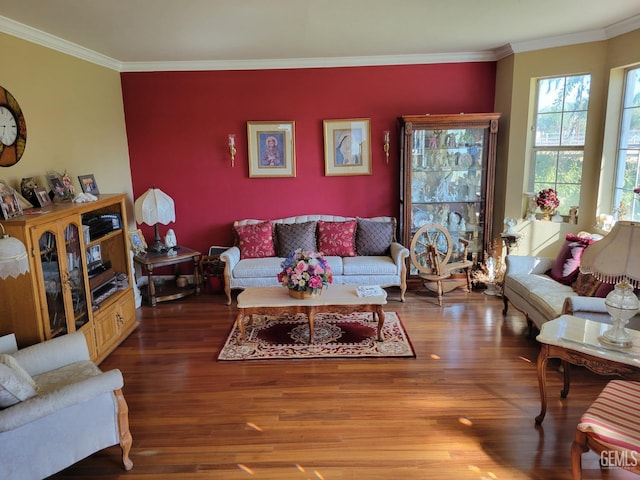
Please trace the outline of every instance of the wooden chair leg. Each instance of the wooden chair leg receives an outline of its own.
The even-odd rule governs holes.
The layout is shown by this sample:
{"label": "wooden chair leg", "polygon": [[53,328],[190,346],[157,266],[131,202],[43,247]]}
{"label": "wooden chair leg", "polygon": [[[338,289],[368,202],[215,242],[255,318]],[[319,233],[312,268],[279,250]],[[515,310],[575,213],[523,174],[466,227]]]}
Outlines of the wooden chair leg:
{"label": "wooden chair leg", "polygon": [[587,452],[589,448],[587,445],[587,434],[581,431],[577,431],[576,434],[575,439],[572,443],[571,452],[572,480],[582,480],[582,467],[581,462],[582,454]]}
{"label": "wooden chair leg", "polygon": [[118,424],[120,440],[120,446],[122,450],[122,459],[124,468],[127,472],[132,469],[133,463],[129,457],[130,450],[132,445],[132,437],[129,428],[128,414],[129,410],[121,389],[113,391],[115,395],[118,409]]}

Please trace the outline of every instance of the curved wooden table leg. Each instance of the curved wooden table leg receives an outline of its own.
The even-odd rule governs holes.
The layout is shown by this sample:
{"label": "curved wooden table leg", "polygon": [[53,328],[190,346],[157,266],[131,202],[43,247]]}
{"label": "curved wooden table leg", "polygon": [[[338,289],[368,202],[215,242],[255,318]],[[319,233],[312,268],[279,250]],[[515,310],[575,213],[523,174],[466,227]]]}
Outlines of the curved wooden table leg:
{"label": "curved wooden table leg", "polygon": [[378,334],[378,340],[380,341],[384,341],[383,334],[382,332],[385,319],[385,314],[382,308],[383,307],[378,307],[376,312],[378,317],[378,328],[377,326]]}
{"label": "curved wooden table leg", "polygon": [[537,361],[537,371],[541,402],[541,409],[539,415],[535,417],[535,423],[539,425],[542,423],[546,414],[547,401],[546,396],[546,368],[549,355],[549,346],[546,344],[542,344]]}
{"label": "curved wooden table leg", "polygon": [[243,321],[244,319],[244,311],[243,309],[239,309],[236,320],[238,330],[240,331],[240,341],[244,343],[245,337],[245,330]]}
{"label": "curved wooden table leg", "polygon": [[309,326],[309,344],[313,344],[314,342],[314,330],[315,310],[313,307],[309,307],[307,311],[308,320]]}
{"label": "curved wooden table leg", "polygon": [[570,363],[564,360],[563,359],[561,364],[563,369],[563,388],[561,391],[561,398],[565,398],[568,396],[570,385]]}

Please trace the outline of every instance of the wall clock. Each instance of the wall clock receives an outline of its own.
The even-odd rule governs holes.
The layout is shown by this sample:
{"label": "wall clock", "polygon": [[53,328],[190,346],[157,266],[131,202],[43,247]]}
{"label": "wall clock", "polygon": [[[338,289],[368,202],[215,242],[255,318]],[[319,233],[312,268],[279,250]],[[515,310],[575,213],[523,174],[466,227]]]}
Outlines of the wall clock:
{"label": "wall clock", "polygon": [[0,166],[7,167],[14,165],[21,159],[25,149],[27,136],[26,123],[20,106],[14,97],[4,88],[0,86]]}

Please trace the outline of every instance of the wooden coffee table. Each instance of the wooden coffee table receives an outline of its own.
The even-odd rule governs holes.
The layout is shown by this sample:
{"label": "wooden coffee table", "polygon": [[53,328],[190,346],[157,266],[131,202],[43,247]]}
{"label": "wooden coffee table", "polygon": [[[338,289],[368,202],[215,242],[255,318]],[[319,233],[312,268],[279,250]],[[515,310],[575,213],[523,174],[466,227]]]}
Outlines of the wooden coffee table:
{"label": "wooden coffee table", "polygon": [[[593,321],[569,315],[562,315],[556,319],[544,323],[540,333],[536,338],[541,344],[541,348],[537,362],[537,370],[541,401],[541,411],[535,419],[535,424],[541,424],[545,417],[547,401],[546,396],[546,366],[549,358],[558,358],[570,364],[583,366],[596,373],[604,375],[615,375],[640,381],[640,331],[627,329],[628,333],[632,336],[633,346],[629,348],[621,348],[603,344],[597,339],[612,325]],[[564,375],[564,384],[560,396],[565,399],[568,394],[570,385],[570,367],[565,362]]]}
{"label": "wooden coffee table", "polygon": [[288,290],[284,286],[272,287],[249,287],[239,294],[237,298],[238,313],[237,318],[237,325],[240,332],[240,337],[243,342],[245,338],[244,317],[254,315],[266,315],[281,316],[287,314],[294,314],[303,313],[307,315],[309,324],[309,343],[313,343],[314,333],[314,318],[316,313],[332,313],[347,314],[357,312],[372,312],[374,321],[378,317],[377,335],[378,341],[383,341],[382,329],[384,324],[385,315],[382,307],[386,304],[386,292],[382,289],[382,295],[377,296],[361,297],[357,295],[355,286],[347,285],[329,285],[320,296],[307,299],[295,299],[289,296]]}

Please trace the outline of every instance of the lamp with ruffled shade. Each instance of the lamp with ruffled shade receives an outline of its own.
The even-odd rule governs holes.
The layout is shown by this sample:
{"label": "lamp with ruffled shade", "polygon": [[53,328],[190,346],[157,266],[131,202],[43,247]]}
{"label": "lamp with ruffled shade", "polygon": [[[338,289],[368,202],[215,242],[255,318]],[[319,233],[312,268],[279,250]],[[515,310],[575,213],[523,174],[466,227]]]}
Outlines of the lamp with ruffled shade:
{"label": "lamp with ruffled shade", "polygon": [[615,284],[614,290],[609,293],[605,300],[606,307],[613,320],[613,326],[602,334],[600,341],[622,347],[629,347],[633,344],[631,338],[624,328],[628,322],[640,309],[640,302],[633,289],[640,287],[640,223],[628,221],[618,221],[603,239],[589,246],[582,256],[580,269],[582,273],[591,273],[599,280],[605,283]]}
{"label": "lamp with ruffled shade", "polygon": [[172,198],[154,186],[148,190],[135,201],[135,216],[137,224],[143,223],[155,227],[155,238],[153,243],[149,246],[149,250],[158,253],[166,252],[169,249],[162,242],[160,238],[158,223],[165,225],[171,222],[175,222],[175,206]]}

